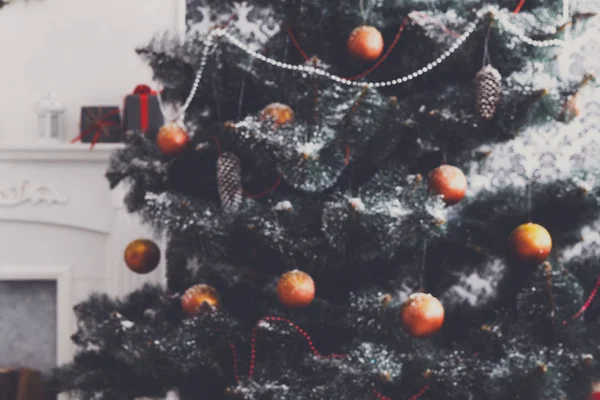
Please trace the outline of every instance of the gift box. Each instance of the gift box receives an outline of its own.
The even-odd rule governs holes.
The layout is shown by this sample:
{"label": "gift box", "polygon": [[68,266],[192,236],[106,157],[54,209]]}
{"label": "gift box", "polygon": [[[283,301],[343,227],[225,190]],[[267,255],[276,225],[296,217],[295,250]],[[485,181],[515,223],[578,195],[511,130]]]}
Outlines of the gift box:
{"label": "gift box", "polygon": [[142,131],[151,138],[155,138],[158,131],[164,124],[164,118],[156,92],[151,90],[149,86],[145,85],[138,85],[134,90],[133,94],[126,96],[124,105],[123,120],[123,126],[125,131]]}
{"label": "gift box", "polygon": [[119,107],[113,106],[85,106],[81,108],[80,131],[80,135],[71,141],[73,143],[79,141],[86,143],[91,143],[91,149],[97,143],[116,143],[122,141],[122,132],[120,111]]}

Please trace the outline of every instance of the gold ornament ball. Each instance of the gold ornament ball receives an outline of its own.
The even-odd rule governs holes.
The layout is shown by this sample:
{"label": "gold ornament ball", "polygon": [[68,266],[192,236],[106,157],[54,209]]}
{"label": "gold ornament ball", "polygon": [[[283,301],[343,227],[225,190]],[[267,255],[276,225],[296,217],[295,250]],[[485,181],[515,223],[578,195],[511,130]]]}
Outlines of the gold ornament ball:
{"label": "gold ornament ball", "polygon": [[510,243],[514,253],[520,261],[532,263],[540,263],[546,260],[552,249],[552,239],[548,231],[542,225],[531,223],[527,223],[519,226],[510,234]]}
{"label": "gold ornament ball", "polygon": [[315,285],[313,279],[307,273],[297,270],[293,270],[283,274],[278,282],[276,292],[281,303],[287,307],[293,309],[306,307],[314,300],[315,294]]}
{"label": "gold ornament ball", "polygon": [[205,304],[214,310],[218,310],[221,305],[220,298],[216,289],[210,285],[202,284],[198,284],[187,289],[181,299],[182,308],[189,317],[193,317],[200,314],[205,307]]}
{"label": "gold ornament ball", "polygon": [[176,156],[182,153],[189,143],[189,135],[183,127],[175,123],[170,123],[161,127],[156,137],[156,143],[159,150],[166,156]]}
{"label": "gold ornament ball", "polygon": [[405,301],[401,308],[401,318],[403,326],[407,333],[414,337],[423,338],[431,335],[439,331],[443,325],[445,316],[444,308],[440,301],[430,294],[424,293],[414,293]]}
{"label": "gold ornament ball", "polygon": [[294,117],[294,113],[292,109],[288,106],[284,104],[280,103],[271,103],[264,108],[261,113],[261,120],[269,120],[273,121],[276,126],[280,126],[293,121]]}
{"label": "gold ornament ball", "polygon": [[158,245],[153,241],[146,239],[137,239],[128,244],[124,253],[124,260],[129,269],[139,274],[146,274],[151,272],[156,269],[160,261],[161,254]]}
{"label": "gold ornament ball", "polygon": [[442,165],[430,172],[429,179],[429,187],[431,191],[441,196],[444,202],[448,205],[454,205],[461,201],[465,196],[467,188],[467,180],[463,172],[457,167],[449,165]]}
{"label": "gold ornament ball", "polygon": [[368,62],[372,62],[378,59],[383,52],[384,46],[384,41],[380,32],[374,27],[364,25],[356,28],[351,33],[347,42],[347,48],[349,53],[356,58]]}

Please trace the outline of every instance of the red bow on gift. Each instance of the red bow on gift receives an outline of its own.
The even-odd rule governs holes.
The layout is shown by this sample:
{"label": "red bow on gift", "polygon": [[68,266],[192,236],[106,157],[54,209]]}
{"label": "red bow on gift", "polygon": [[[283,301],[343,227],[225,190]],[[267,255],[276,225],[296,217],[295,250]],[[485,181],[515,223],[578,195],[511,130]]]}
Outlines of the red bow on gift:
{"label": "red bow on gift", "polygon": [[133,92],[133,94],[140,95],[144,95],[155,94],[148,85],[142,84],[136,86]]}
{"label": "red bow on gift", "polygon": [[83,137],[93,133],[94,134],[93,138],[91,142],[90,151],[94,148],[95,144],[99,141],[101,134],[110,135],[107,129],[108,127],[117,125],[117,122],[109,120],[108,119],[113,116],[119,113],[119,108],[109,112],[102,115],[98,112],[98,115],[91,114],[91,113],[87,115],[87,119],[95,122],[87,129],[78,136],[70,141],[73,143],[80,141]]}

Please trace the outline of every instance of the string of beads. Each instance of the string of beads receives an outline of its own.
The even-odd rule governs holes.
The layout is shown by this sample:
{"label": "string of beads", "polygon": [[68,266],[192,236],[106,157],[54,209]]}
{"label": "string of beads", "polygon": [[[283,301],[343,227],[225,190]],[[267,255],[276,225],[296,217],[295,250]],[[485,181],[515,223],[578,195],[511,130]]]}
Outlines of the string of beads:
{"label": "string of beads", "polygon": [[[524,32],[509,21],[507,17],[501,14],[495,6],[487,6],[478,11],[474,20],[467,24],[466,29],[449,48],[433,61],[413,72],[393,80],[374,82],[368,82],[352,80],[335,75],[314,66],[306,65],[298,65],[282,62],[266,56],[254,50],[234,36],[224,28],[216,28],[210,31],[203,42],[203,51],[199,67],[189,95],[181,107],[180,111],[173,121],[181,121],[190,105],[198,89],[201,78],[209,57],[218,45],[216,38],[224,39],[249,55],[249,56],[278,68],[320,76],[338,83],[350,86],[376,88],[403,84],[432,70],[438,66],[453,54],[466,40],[472,34],[483,17],[489,14],[504,26],[507,31],[524,43],[538,47],[548,47],[565,46],[565,41],[554,39],[541,41],[532,39],[526,36]],[[162,102],[159,95],[159,99],[162,109]]]}
{"label": "string of beads", "polygon": [[564,41],[557,39],[553,39],[541,41],[532,39],[526,36],[523,31],[510,22],[506,16],[502,15],[495,16],[496,20],[500,22],[504,27],[507,31],[515,36],[520,40],[525,43],[535,47],[562,47],[565,45]]}

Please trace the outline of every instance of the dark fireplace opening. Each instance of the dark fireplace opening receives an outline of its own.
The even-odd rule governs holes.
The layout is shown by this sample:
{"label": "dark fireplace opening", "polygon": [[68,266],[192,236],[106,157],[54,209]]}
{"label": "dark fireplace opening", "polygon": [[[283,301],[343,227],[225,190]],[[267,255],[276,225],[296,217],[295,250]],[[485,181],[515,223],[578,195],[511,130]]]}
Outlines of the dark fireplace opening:
{"label": "dark fireplace opening", "polygon": [[[57,286],[55,280],[2,280],[0,284],[0,339],[0,393],[0,398],[14,399],[23,398],[47,399],[55,397],[42,392],[47,392],[44,382],[57,364]],[[29,393],[23,397],[24,392]]]}

